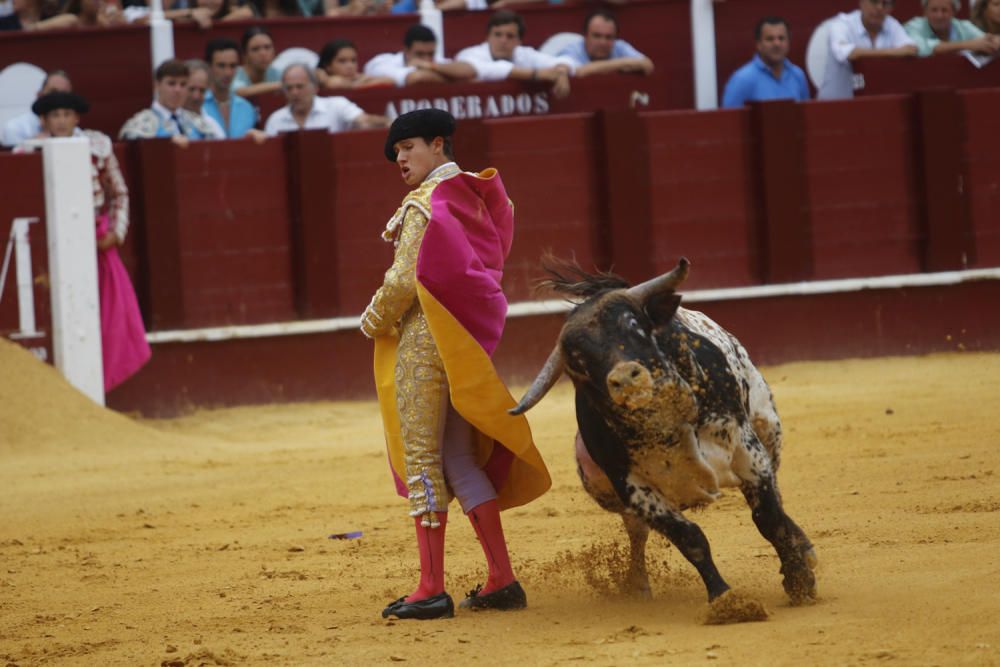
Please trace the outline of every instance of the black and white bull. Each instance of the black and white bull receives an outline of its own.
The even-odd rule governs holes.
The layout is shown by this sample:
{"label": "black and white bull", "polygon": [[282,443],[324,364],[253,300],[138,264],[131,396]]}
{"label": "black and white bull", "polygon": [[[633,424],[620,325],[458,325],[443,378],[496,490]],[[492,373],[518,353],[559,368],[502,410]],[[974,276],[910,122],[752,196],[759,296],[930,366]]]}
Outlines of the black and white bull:
{"label": "black and white bull", "polygon": [[709,544],[702,530],[682,514],[685,509],[703,507],[719,497],[721,487],[739,487],[750,507],[754,523],[780,556],[784,589],[794,605],[815,598],[815,554],[808,538],[784,511],[776,480],[782,440],[781,426],[768,385],[738,340],[702,313],[679,307],[681,298],[675,291],[689,273],[686,258],[672,272],[634,287],[613,274],[590,275],[569,264],[547,267],[553,278],[545,284],[580,301],[568,316],[553,353],[519,404],[511,412],[519,415],[534,406],[565,371],[574,384],[576,395],[578,469],[586,491],[606,510],[621,513],[631,543],[632,557],[627,579],[639,594],[649,595],[644,551],[650,526],[664,535],[695,567],[706,585],[710,602],[730,589],[712,560]]}

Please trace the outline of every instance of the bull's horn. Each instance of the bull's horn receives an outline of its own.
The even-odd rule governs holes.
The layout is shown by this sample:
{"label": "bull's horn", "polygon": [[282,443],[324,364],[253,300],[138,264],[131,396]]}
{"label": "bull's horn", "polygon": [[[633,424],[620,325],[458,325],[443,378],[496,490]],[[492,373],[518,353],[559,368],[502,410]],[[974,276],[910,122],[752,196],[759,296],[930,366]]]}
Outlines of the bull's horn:
{"label": "bull's horn", "polygon": [[690,264],[686,258],[680,257],[677,266],[670,272],[629,288],[628,293],[639,301],[644,302],[652,295],[665,291],[673,291],[683,283],[687,277]]}
{"label": "bull's horn", "polygon": [[562,374],[564,367],[564,361],[560,347],[557,343],[545,364],[517,406],[507,411],[512,415],[518,415],[522,414],[536,405],[552,387]]}

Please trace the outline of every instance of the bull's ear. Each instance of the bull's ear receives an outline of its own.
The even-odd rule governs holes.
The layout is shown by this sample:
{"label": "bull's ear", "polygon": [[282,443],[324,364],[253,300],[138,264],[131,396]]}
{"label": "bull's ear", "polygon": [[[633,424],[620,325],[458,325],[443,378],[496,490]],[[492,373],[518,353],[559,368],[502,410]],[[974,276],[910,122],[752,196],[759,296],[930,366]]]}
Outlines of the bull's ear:
{"label": "bull's ear", "polygon": [[671,292],[652,295],[643,306],[647,315],[656,326],[663,326],[670,322],[681,302],[681,295]]}

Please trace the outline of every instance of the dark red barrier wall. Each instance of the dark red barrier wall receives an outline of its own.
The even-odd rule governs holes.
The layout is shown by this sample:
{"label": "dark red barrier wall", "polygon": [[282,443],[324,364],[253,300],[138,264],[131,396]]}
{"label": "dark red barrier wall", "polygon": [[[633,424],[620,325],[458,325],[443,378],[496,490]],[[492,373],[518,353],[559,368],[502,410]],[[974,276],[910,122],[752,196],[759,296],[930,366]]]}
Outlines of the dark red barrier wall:
{"label": "dark red barrier wall", "polygon": [[910,97],[882,97],[856,101],[804,105],[805,143],[815,258],[815,279],[863,275],[867,276],[912,273],[920,270],[918,207],[920,200],[916,187],[913,112]]}
{"label": "dark red barrier wall", "polygon": [[144,186],[145,228],[145,261],[148,267],[151,326],[165,328],[293,320],[295,316],[293,308],[286,164],[281,140],[258,145],[248,141],[216,142],[196,142],[181,150],[168,140],[148,140],[138,146]]}
{"label": "dark red barrier wall", "polygon": [[[1000,216],[996,216],[1000,176],[994,118],[1000,109],[1000,94],[994,91],[872,98],[830,103],[773,102],[746,109],[711,112],[605,113],[463,122],[456,138],[457,156],[467,170],[498,166],[516,208],[517,231],[504,286],[513,301],[529,300],[544,251],[575,258],[585,267],[612,268],[635,281],[672,267],[680,254],[693,260],[692,289],[1000,265]],[[382,157],[382,131],[341,133],[303,132],[257,144],[247,141],[207,142],[180,149],[163,139],[118,146],[132,192],[133,222],[126,253],[148,324],[155,330],[351,315],[361,312],[391,261],[392,247],[378,237],[406,191],[395,166]],[[21,215],[44,215],[38,156],[1,155],[0,180],[16,184],[0,202],[0,222]],[[944,128],[965,127],[953,146],[928,141]],[[13,327],[5,301],[3,325]]]}
{"label": "dark red barrier wall", "polygon": [[966,140],[963,148],[969,208],[972,225],[976,238],[976,265],[982,267],[1000,265],[1000,135],[997,131],[1000,105],[1000,90],[985,91],[969,91],[961,93],[960,98],[963,102],[966,133]]}
{"label": "dark red barrier wall", "polygon": [[[36,329],[46,334],[42,338],[20,339],[21,343],[30,348],[43,347],[49,360],[52,360],[50,302],[47,242],[44,212],[44,192],[42,186],[42,163],[40,155],[18,155],[0,154],[0,172],[3,176],[3,196],[0,201],[0,265],[2,265],[14,217],[37,217],[38,221],[29,225],[29,234],[34,285],[33,289]],[[16,258],[12,248],[6,280],[0,296],[0,336],[5,338],[20,330]]]}
{"label": "dark red barrier wall", "polygon": [[754,242],[759,204],[752,161],[748,111],[740,110],[705,114],[686,112],[652,113],[646,116],[651,187],[651,229],[648,243],[652,253],[652,273],[661,272],[673,267],[679,255],[685,255],[700,269],[692,273],[691,288],[745,285],[760,282],[758,250]]}

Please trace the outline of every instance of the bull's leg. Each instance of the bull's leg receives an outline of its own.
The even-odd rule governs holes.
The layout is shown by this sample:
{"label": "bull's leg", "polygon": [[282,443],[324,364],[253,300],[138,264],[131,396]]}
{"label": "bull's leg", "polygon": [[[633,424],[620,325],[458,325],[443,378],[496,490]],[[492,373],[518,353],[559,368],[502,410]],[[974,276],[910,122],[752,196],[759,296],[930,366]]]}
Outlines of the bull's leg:
{"label": "bull's leg", "polygon": [[575,444],[578,473],[584,488],[591,497],[604,509],[621,515],[625,529],[630,541],[629,568],[625,575],[626,592],[645,598],[651,597],[651,593],[646,566],[645,550],[649,529],[645,522],[627,510],[625,505],[619,497],[608,477],[593,460],[587,451],[582,438],[578,432]]}
{"label": "bull's leg", "polygon": [[630,551],[629,568],[626,578],[626,584],[630,592],[642,598],[652,598],[646,565],[646,547],[649,531],[649,526],[644,520],[627,511],[620,514],[630,541]]}
{"label": "bull's leg", "polygon": [[641,480],[630,475],[624,485],[624,493],[630,507],[653,528],[665,536],[697,570],[707,588],[709,603],[730,589],[715,566],[708,541],[701,529],[695,524],[686,519],[680,512],[669,507],[661,496]]}
{"label": "bull's leg", "polygon": [[753,520],[759,531],[774,547],[782,563],[780,571],[783,576],[783,586],[792,603],[798,605],[816,597],[815,578],[812,572],[816,559],[812,546],[805,534],[783,510],[773,476],[765,475],[756,482],[743,481],[741,489],[752,511]]}

